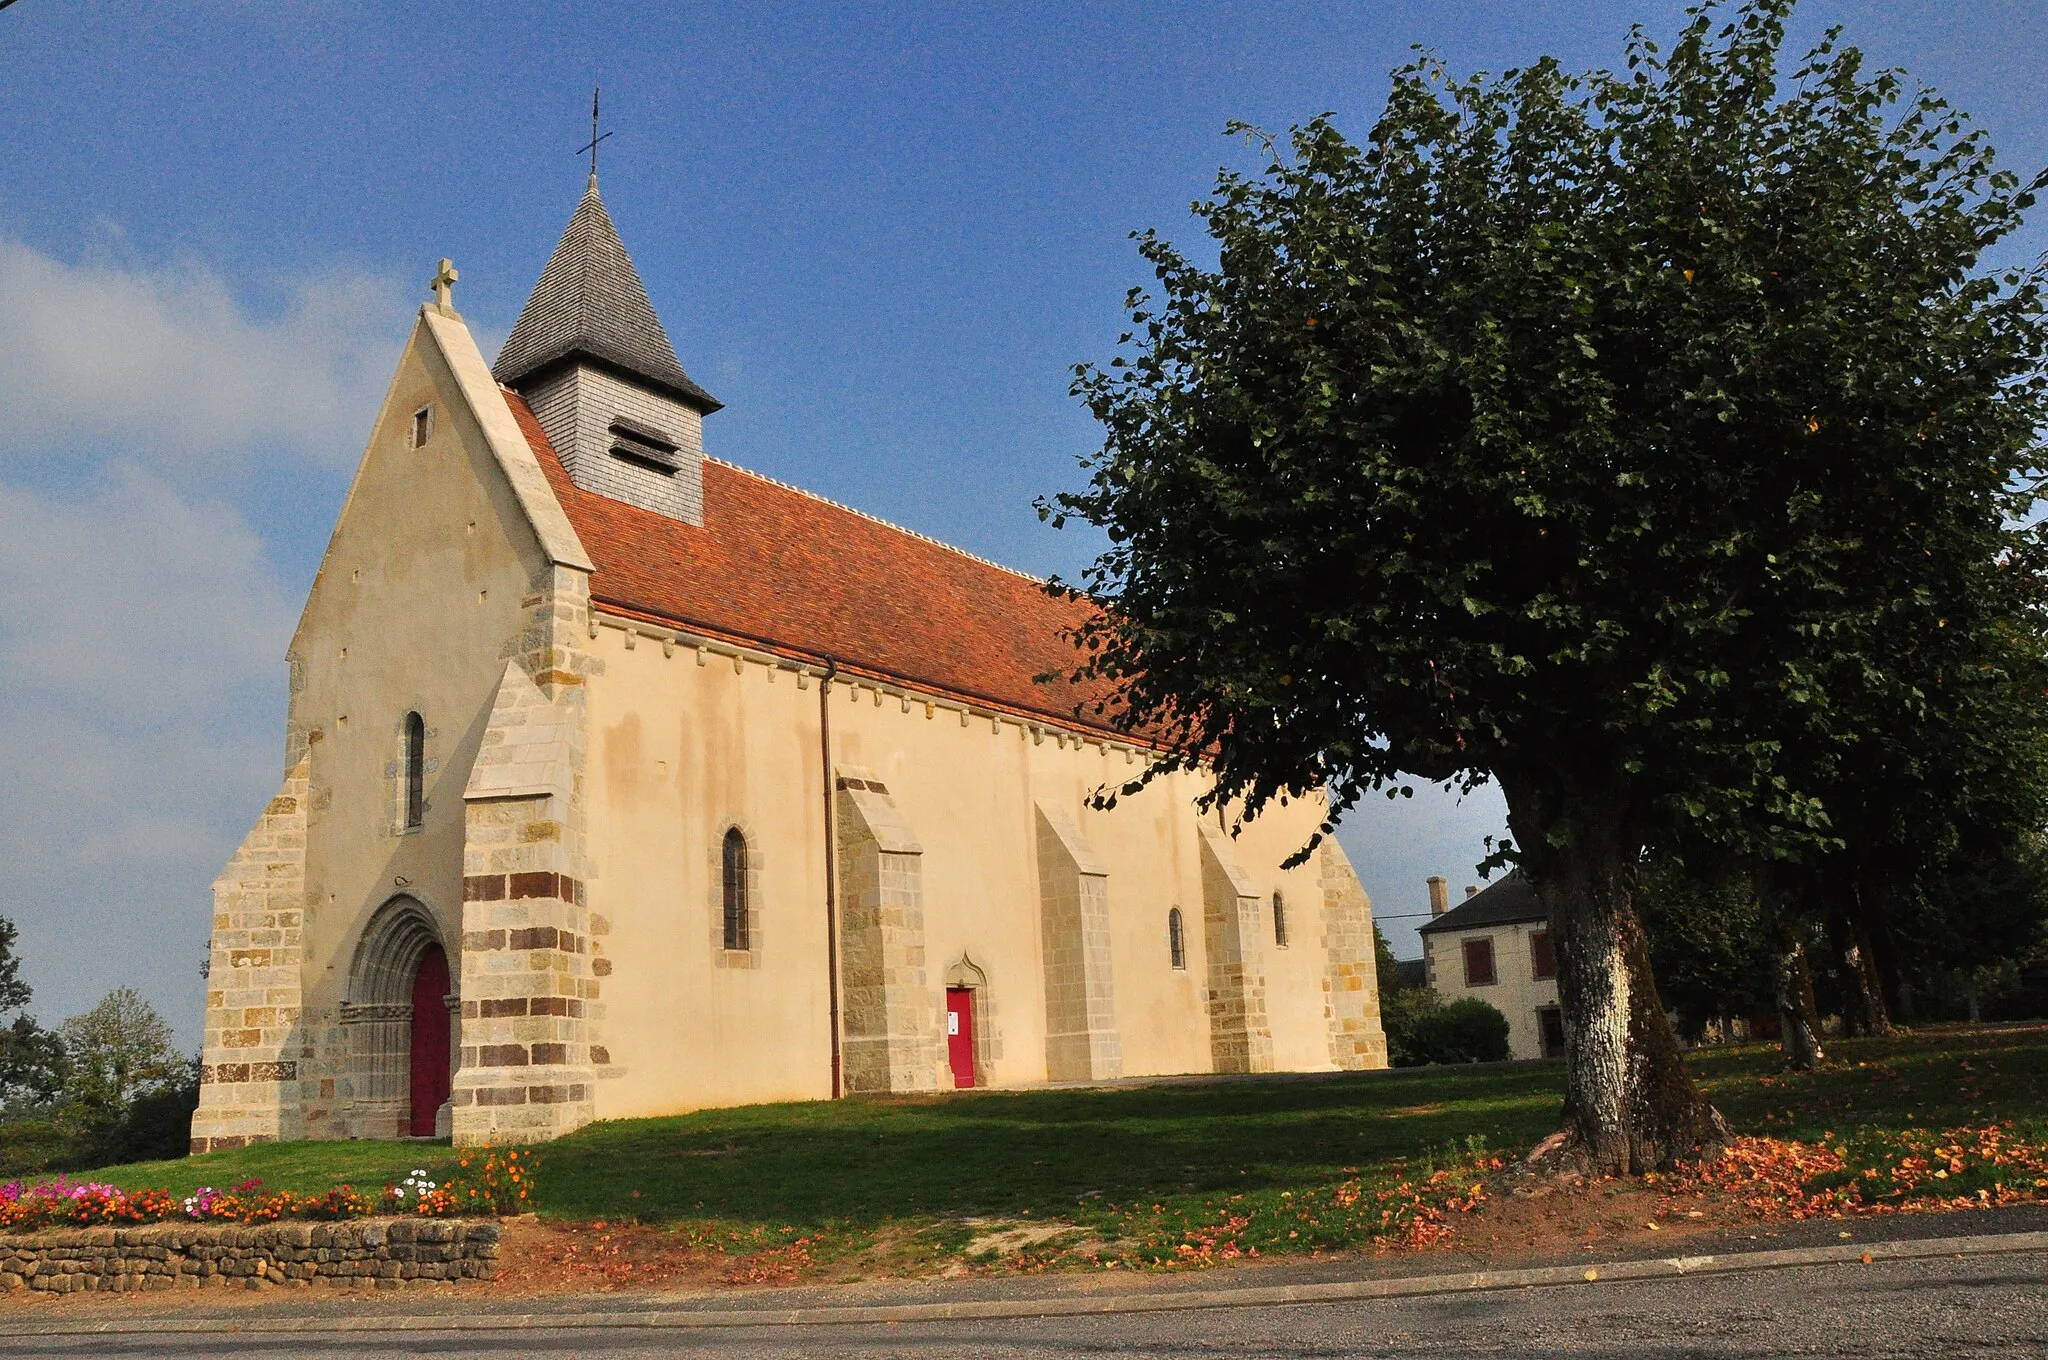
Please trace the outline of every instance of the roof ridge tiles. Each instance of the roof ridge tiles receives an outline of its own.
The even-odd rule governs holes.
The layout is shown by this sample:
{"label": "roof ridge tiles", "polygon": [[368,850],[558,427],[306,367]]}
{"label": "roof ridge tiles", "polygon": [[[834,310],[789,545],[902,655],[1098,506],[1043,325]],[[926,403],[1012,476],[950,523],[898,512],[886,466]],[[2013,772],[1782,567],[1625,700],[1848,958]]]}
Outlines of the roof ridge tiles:
{"label": "roof ridge tiles", "polygon": [[704,460],[858,517],[890,530],[935,546],[977,563],[1020,578],[1040,587],[1049,583],[1046,579],[982,556],[931,535],[900,525],[876,515],[758,471],[706,453]]}

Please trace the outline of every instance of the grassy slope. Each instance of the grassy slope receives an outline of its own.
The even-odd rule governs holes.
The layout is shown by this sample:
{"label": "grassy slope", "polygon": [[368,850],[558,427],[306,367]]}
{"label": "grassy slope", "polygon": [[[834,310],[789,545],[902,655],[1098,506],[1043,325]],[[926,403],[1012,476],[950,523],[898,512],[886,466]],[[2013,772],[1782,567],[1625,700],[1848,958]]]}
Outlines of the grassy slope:
{"label": "grassy slope", "polygon": [[[1430,1069],[1304,1080],[1257,1081],[1099,1091],[992,1092],[959,1097],[771,1105],[597,1124],[541,1149],[541,1208],[547,1215],[847,1229],[962,1214],[1066,1216],[1093,1202],[1183,1201],[1321,1187],[1362,1172],[1369,1179],[1479,1139],[1493,1149],[1523,1149],[1555,1126],[1561,1075],[1554,1066]],[[2048,1030],[1939,1033],[1835,1045],[1829,1071],[1798,1077],[1783,1075],[1774,1048],[1705,1053],[1692,1065],[1739,1131],[1812,1139],[1829,1130],[1906,1128],[2048,1118]],[[343,1181],[374,1189],[417,1167],[446,1172],[455,1155],[439,1145],[359,1142],[275,1145],[90,1173],[122,1187],[163,1186],[178,1192],[260,1176],[267,1188],[318,1191]]]}

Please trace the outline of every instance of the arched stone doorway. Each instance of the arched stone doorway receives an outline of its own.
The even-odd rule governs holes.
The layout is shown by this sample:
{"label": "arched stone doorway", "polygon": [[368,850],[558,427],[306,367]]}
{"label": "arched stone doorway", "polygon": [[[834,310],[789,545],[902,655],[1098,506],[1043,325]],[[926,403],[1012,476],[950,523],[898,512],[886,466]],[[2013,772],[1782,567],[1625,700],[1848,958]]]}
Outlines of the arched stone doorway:
{"label": "arched stone doorway", "polygon": [[[946,1046],[942,1054],[947,1063],[953,1089],[990,1084],[992,1063],[1001,1056],[1002,1048],[995,1005],[986,972],[964,952],[944,973],[947,1024],[945,1032]],[[959,1009],[957,1033],[954,1018],[956,1005]],[[954,1039],[966,1040],[956,1046]]]}
{"label": "arched stone doorway", "polygon": [[348,997],[340,1011],[348,1036],[353,1095],[351,1130],[358,1137],[430,1136],[440,1132],[451,1083],[452,1030],[449,961],[431,913],[413,897],[400,896],[380,907],[363,933],[352,965]]}

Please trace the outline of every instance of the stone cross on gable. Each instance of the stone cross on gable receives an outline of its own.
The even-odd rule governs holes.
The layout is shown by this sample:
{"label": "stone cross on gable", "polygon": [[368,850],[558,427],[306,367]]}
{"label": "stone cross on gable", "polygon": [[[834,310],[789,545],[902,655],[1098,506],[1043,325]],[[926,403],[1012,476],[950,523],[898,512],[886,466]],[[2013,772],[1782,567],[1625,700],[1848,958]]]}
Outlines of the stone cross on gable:
{"label": "stone cross on gable", "polygon": [[459,280],[459,274],[449,259],[443,257],[438,263],[437,271],[430,284],[436,298],[436,307],[444,316],[456,316],[452,300],[453,285]]}

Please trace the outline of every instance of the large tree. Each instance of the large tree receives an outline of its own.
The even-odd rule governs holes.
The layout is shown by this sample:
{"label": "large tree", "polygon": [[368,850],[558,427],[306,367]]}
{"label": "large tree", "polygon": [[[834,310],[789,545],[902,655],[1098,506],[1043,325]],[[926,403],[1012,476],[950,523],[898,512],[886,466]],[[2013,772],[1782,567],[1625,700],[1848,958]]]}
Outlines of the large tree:
{"label": "large tree", "polygon": [[133,989],[125,986],[110,992],[87,1013],[67,1019],[59,1030],[70,1064],[67,1093],[89,1125],[103,1127],[118,1123],[138,1098],[175,1086],[185,1078],[189,1064],[176,1051],[169,1028],[152,1006]]}
{"label": "large tree", "polygon": [[[1271,800],[1325,787],[1336,811],[1410,779],[1499,782],[1518,858],[1552,914],[1567,1032],[1566,1132],[1593,1164],[1626,1172],[1710,1149],[1725,1129],[1678,1061],[1634,903],[1634,872],[1649,845],[1708,843],[1739,862],[1770,863],[1832,841],[1822,793],[1857,710],[1836,691],[1863,670],[1872,628],[1933,632],[1970,613],[1943,592],[1968,589],[2007,556],[2006,526],[2025,517],[2045,328],[2035,279],[1981,273],[1981,252],[2013,229],[2031,199],[1963,120],[1830,38],[1781,81],[1786,0],[1696,7],[1667,53],[1636,31],[1624,72],[1569,76],[1550,60],[1494,78],[1457,79],[1426,58],[1395,73],[1386,109],[1361,147],[1316,118],[1196,207],[1219,251],[1210,269],[1150,232],[1139,238],[1159,295],[1133,293],[1126,353],[1076,382],[1107,434],[1088,487],[1045,508],[1102,526],[1111,542],[1080,587],[1102,608],[1081,634],[1081,673],[1110,683],[1112,719],[1167,745],[1152,769],[1209,768],[1217,802],[1248,819]],[[1908,556],[1933,561],[1915,598],[1880,611]]]}
{"label": "large tree", "polygon": [[65,1078],[66,1066],[62,1043],[25,1011],[32,997],[31,985],[21,977],[21,961],[16,951],[18,932],[12,921],[0,917],[0,1019],[12,1014],[13,1018],[0,1027],[0,1109],[46,1102],[57,1094]]}

